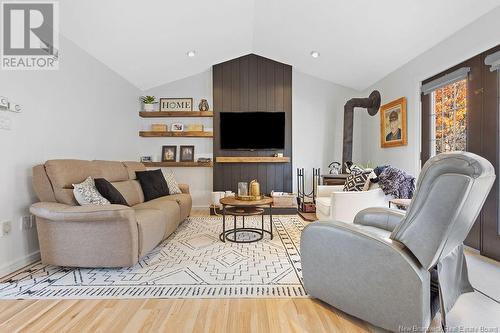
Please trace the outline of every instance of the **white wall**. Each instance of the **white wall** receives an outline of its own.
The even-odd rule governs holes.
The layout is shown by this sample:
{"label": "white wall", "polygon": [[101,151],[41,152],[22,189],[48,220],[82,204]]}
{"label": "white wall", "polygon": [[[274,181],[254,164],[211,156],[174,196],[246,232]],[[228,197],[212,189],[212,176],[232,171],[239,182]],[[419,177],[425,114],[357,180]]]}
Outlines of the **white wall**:
{"label": "white wall", "polygon": [[139,120],[137,113],[139,90],[65,38],[61,37],[61,62],[59,71],[0,71],[0,95],[6,96],[23,107],[22,113],[0,112],[0,116],[10,117],[12,127],[11,131],[0,130],[0,151],[3,159],[0,165],[0,221],[11,220],[13,225],[12,232],[9,236],[0,238],[0,275],[18,268],[38,255],[38,244],[35,229],[27,231],[20,231],[20,217],[29,214],[28,209],[31,203],[37,201],[31,186],[31,167],[48,159],[64,158],[123,160],[138,160],[137,129]]}
{"label": "white wall", "polygon": [[[354,90],[293,70],[292,79],[292,130],[294,191],[296,191],[296,180],[295,176],[296,168],[305,168],[306,178],[306,190],[310,190],[312,168],[321,168],[322,173],[328,173],[328,165],[333,161],[342,162],[343,116],[343,107],[346,101],[354,97],[358,97],[360,93]],[[357,161],[361,154],[361,139],[354,137],[353,160]],[[359,125],[359,118],[356,114],[354,121],[354,126]]]}
{"label": "white wall", "polygon": [[[199,101],[206,98],[212,110],[212,69],[193,76],[167,84],[159,86],[143,92],[144,95],[152,95],[158,98],[165,97],[193,97],[193,109],[197,111]],[[212,168],[171,168],[178,182],[189,184],[194,207],[207,207],[210,203],[213,180],[213,175]],[[140,138],[139,144],[141,155],[152,155],[157,161],[161,160],[161,150],[163,145],[174,145],[178,146],[177,153],[179,157],[179,145],[195,145],[195,160],[199,157],[213,157],[213,143],[212,139],[204,138],[189,138]],[[169,130],[172,123],[177,122],[188,124],[200,123],[209,128],[213,128],[213,122],[212,118],[147,118],[141,120],[141,126],[142,130],[149,130],[152,123],[165,123],[169,125]]]}
{"label": "white wall", "polygon": [[403,96],[407,98],[408,132],[408,145],[404,147],[392,148],[381,148],[379,131],[380,121],[379,115],[370,118],[367,114],[362,114],[362,131],[356,134],[362,138],[362,156],[365,161],[369,160],[376,164],[389,164],[405,170],[413,175],[417,175],[420,169],[420,129],[421,123],[420,86],[422,81],[480,53],[500,43],[500,8],[497,8],[456,33],[431,49],[420,55],[372,86],[363,93],[367,95],[374,89],[379,90],[382,96],[382,104],[386,103]]}

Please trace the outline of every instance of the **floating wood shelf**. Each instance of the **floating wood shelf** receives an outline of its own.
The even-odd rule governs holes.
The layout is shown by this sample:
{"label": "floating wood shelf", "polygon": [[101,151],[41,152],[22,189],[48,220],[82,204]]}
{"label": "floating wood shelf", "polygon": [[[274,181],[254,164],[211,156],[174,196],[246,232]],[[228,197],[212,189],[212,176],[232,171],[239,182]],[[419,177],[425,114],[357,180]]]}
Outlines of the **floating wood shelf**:
{"label": "floating wood shelf", "polygon": [[213,163],[211,162],[159,162],[144,162],[146,163],[142,163],[147,167],[213,167]]}
{"label": "floating wood shelf", "polygon": [[219,163],[286,163],[290,162],[290,157],[262,157],[258,156],[246,157],[235,156],[231,157],[225,156],[219,156],[221,157],[216,157],[216,162]]}
{"label": "floating wood shelf", "polygon": [[167,132],[149,131],[140,131],[139,134],[142,137],[204,137],[209,138],[213,137],[213,132],[197,131],[172,132],[171,131]]}
{"label": "floating wood shelf", "polygon": [[172,111],[168,112],[164,111],[142,111],[140,112],[139,113],[140,117],[147,118],[153,118],[174,117],[213,117],[213,111]]}

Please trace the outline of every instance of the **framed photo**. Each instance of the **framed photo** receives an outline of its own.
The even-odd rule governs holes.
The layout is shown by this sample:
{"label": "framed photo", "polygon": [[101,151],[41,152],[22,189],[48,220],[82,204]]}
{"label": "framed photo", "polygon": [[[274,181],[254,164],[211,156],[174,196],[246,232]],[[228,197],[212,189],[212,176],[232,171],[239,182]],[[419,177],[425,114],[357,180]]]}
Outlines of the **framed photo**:
{"label": "framed photo", "polygon": [[177,147],[178,146],[163,146],[162,149],[162,162],[174,162],[176,161]]}
{"label": "framed photo", "polygon": [[183,132],[184,130],[184,125],[181,123],[173,123],[171,126],[171,131],[174,132]]}
{"label": "framed photo", "polygon": [[143,163],[148,163],[153,162],[153,160],[152,156],[148,156],[150,155],[146,156],[141,156],[140,158],[140,162]]}
{"label": "framed photo", "polygon": [[180,149],[180,162],[194,162],[194,146],[182,146],[181,144]]}
{"label": "framed photo", "polygon": [[193,98],[160,98],[159,112],[160,111],[193,111]]}
{"label": "framed photo", "polygon": [[384,105],[380,109],[380,124],[381,146],[382,148],[386,148],[407,145],[407,105],[406,98],[403,97]]}

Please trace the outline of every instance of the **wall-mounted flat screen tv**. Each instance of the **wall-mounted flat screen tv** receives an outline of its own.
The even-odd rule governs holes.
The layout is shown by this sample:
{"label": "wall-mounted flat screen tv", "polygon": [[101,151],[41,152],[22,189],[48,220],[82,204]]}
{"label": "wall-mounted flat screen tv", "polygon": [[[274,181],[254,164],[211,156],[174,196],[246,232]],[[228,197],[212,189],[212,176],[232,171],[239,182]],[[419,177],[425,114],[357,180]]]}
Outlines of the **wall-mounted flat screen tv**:
{"label": "wall-mounted flat screen tv", "polygon": [[240,150],[277,149],[284,149],[285,141],[285,112],[220,112],[220,137],[221,149],[233,150],[242,149]]}

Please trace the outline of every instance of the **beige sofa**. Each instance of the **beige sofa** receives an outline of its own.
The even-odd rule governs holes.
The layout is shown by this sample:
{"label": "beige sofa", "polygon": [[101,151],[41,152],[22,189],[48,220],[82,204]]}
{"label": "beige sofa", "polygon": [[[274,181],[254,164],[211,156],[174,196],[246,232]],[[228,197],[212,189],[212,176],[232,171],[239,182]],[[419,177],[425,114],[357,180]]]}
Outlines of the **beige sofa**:
{"label": "beige sofa", "polygon": [[[189,216],[193,204],[187,185],[180,184],[181,194],[171,195],[144,202],[144,196],[140,184],[136,179],[135,172],[147,170],[142,163],[136,162],[67,160],[50,160],[33,168],[33,184],[35,192],[41,202],[32,205],[30,211],[36,218],[42,263],[61,266],[82,267],[124,267],[133,265],[173,232],[181,222]],[[103,205],[79,206],[74,198],[72,184],[81,182],[89,176],[107,179],[118,189],[130,206],[116,205]]]}

